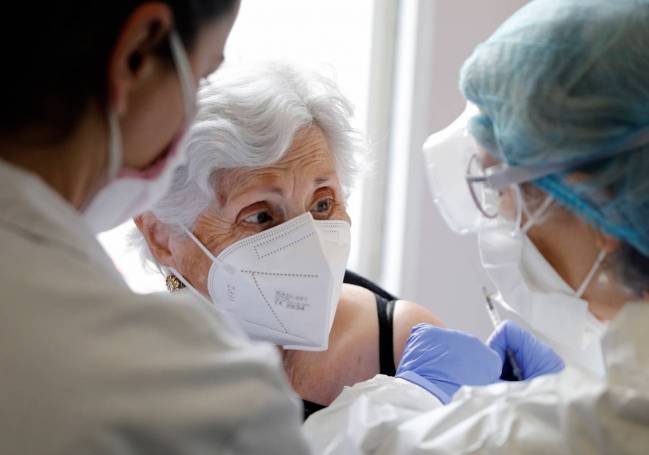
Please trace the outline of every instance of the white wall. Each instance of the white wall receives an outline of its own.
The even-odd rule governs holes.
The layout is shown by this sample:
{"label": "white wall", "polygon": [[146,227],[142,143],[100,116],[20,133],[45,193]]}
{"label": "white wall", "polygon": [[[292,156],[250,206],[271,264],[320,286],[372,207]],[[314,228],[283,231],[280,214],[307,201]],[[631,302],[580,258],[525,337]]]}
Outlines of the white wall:
{"label": "white wall", "polygon": [[[388,226],[382,281],[391,289],[432,309],[434,313],[451,327],[458,328],[486,337],[492,329],[485,310],[481,287],[489,284],[480,267],[475,237],[460,237],[449,231],[432,202],[424,174],[421,146],[428,134],[444,127],[457,117],[464,109],[464,101],[458,89],[459,68],[478,43],[488,37],[508,16],[527,2],[523,0],[403,0],[399,51],[395,107],[393,152],[390,167],[401,177],[391,175],[388,215],[393,226]],[[400,124],[405,115],[408,125]],[[409,153],[406,164],[403,157]]]}

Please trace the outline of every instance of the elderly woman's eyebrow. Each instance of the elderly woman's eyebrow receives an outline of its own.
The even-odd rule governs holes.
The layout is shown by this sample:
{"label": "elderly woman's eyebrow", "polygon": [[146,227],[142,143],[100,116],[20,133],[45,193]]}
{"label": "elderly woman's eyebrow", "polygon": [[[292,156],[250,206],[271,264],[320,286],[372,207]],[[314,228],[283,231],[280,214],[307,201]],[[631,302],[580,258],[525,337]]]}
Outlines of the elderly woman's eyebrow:
{"label": "elderly woman's eyebrow", "polygon": [[336,171],[333,171],[329,173],[316,178],[314,181],[315,185],[320,185],[324,183],[328,182],[333,179],[336,175]]}

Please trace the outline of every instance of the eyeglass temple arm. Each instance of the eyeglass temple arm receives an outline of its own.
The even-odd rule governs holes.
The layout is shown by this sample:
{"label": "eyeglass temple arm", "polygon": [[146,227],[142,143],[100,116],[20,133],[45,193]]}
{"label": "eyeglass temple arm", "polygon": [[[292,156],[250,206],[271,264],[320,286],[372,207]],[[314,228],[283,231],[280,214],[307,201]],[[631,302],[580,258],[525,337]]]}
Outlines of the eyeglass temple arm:
{"label": "eyeglass temple arm", "polygon": [[467,181],[472,181],[483,182],[495,190],[502,190],[513,184],[520,184],[538,179],[567,170],[573,169],[602,160],[611,158],[635,149],[641,146],[649,143],[649,127],[641,130],[630,138],[615,143],[611,146],[606,147],[586,159],[575,160],[571,162],[542,164],[541,165],[499,166],[491,172],[487,169],[487,174],[483,176],[467,176]]}

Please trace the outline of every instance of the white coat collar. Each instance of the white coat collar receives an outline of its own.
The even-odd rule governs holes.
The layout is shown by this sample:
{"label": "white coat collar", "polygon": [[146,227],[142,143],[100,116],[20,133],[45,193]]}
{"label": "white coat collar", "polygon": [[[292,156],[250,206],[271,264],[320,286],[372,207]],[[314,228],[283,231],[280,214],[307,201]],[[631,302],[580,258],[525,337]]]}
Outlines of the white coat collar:
{"label": "white coat collar", "polygon": [[99,265],[114,278],[124,285],[123,279],[106,253],[77,211],[39,177],[0,160],[0,229],[15,230],[49,246],[63,248]]}

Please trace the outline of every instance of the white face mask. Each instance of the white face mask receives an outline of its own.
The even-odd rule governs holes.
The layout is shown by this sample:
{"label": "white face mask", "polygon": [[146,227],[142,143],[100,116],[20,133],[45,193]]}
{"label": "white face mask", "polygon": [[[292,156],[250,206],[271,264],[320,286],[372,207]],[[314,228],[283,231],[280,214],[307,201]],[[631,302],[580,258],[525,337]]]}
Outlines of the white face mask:
{"label": "white face mask", "polygon": [[232,244],[215,257],[188,229],[182,227],[190,237],[212,261],[208,277],[208,291],[213,302],[231,314],[249,336],[253,339],[267,341],[288,349],[311,351],[320,351],[328,349],[328,341],[341,291],[347,261],[350,249],[350,224],[344,221],[316,221],[308,212],[280,225]]}
{"label": "white face mask", "polygon": [[526,232],[549,206],[552,200],[548,199],[526,225],[523,229],[517,229],[514,222],[500,218],[486,222],[477,234],[482,265],[500,293],[496,300],[502,306],[503,316],[515,319],[527,326],[548,343],[567,363],[577,365],[601,376],[605,373],[600,338],[607,325],[597,320],[588,309],[588,302],[580,298],[595,275],[605,257],[605,252],[601,253],[577,291],[573,290],[552,267],[527,236]]}
{"label": "white face mask", "polygon": [[195,114],[195,87],[191,68],[185,51],[177,32],[170,32],[170,43],[173,59],[180,81],[185,114],[183,127],[170,146],[165,157],[144,171],[138,171],[122,168],[123,153],[121,135],[117,116],[111,109],[108,114],[109,140],[108,184],[97,193],[81,215],[95,233],[106,231],[151,208],[164,194],[168,188],[174,171],[183,162],[182,139]]}

